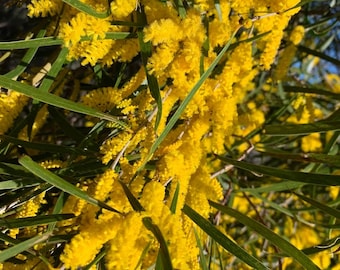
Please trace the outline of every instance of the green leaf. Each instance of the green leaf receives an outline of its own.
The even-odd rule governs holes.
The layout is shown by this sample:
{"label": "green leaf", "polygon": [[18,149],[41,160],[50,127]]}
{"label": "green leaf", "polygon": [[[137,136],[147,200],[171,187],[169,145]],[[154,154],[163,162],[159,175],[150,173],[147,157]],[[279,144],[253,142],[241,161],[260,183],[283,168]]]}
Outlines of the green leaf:
{"label": "green leaf", "polygon": [[[47,37],[37,38],[29,40],[10,41],[4,42],[0,42],[0,50],[9,50],[20,49],[33,48],[51,46],[61,45],[63,44],[63,40],[59,38],[57,38],[53,36],[54,37]],[[129,32],[107,32],[104,39],[123,39],[135,37],[135,35]],[[81,37],[81,41],[88,41],[92,40],[92,38],[87,36]]]}
{"label": "green leaf", "polygon": [[216,11],[218,16],[219,21],[222,21],[223,17],[222,19],[223,16],[221,8],[220,1],[218,0],[214,0],[215,6]]}
{"label": "green leaf", "polygon": [[14,228],[19,228],[35,226],[51,223],[68,219],[75,217],[74,214],[51,214],[53,215],[48,215],[29,217],[22,218],[6,219],[6,218],[0,220],[0,227],[3,227],[11,229]]}
{"label": "green leaf", "polygon": [[181,19],[184,19],[186,16],[186,10],[183,4],[183,1],[181,0],[176,0],[174,1],[175,5],[175,6]]}
{"label": "green leaf", "polygon": [[102,164],[99,160],[95,158],[89,157],[90,158],[83,159],[68,165],[67,167],[59,169],[57,173],[61,176],[70,176],[78,178],[84,177],[89,178],[94,177],[98,174],[100,174],[104,172],[108,167],[107,166]]}
{"label": "green leaf", "polygon": [[93,16],[97,18],[107,18],[110,14],[110,7],[108,6],[106,11],[104,12],[99,12],[94,9],[90,6],[78,0],[62,0],[62,1],[75,8],[82,12],[83,12],[89,15]]}
{"label": "green leaf", "polygon": [[289,159],[298,161],[311,163],[312,162],[321,163],[325,163],[329,165],[338,166],[340,163],[340,156],[335,155],[331,155],[314,153],[293,153],[285,151],[275,149],[267,147],[256,147],[256,150],[264,155],[268,155],[274,157],[280,158],[285,160]]}
{"label": "green leaf", "polygon": [[299,51],[304,52],[308,54],[316,56],[329,62],[337,66],[340,66],[340,61],[337,59],[329,56],[323,53],[309,48],[301,45],[299,45],[297,46]]}
{"label": "green leaf", "polygon": [[325,96],[336,99],[340,99],[340,95],[339,93],[335,93],[330,91],[318,88],[310,87],[306,87],[294,86],[284,85],[283,87],[286,92],[305,93],[311,93],[320,95]]}
{"label": "green leaf", "polygon": [[255,41],[262,38],[267,35],[271,33],[271,31],[267,31],[267,32],[262,33],[246,39],[240,40],[242,41],[237,41],[231,44],[230,45],[228,50],[232,50],[236,48],[239,45],[243,43],[247,43],[250,42]]}
{"label": "green leaf", "polygon": [[266,125],[264,131],[266,135],[278,136],[295,135],[309,135],[310,133],[319,132],[324,132],[331,131],[340,130],[340,120],[336,121],[324,121],[322,120],[320,121],[308,124],[286,124],[286,123],[282,125]]}
{"label": "green leaf", "polygon": [[202,270],[209,270],[208,268],[208,264],[205,257],[204,253],[204,249],[201,242],[198,234],[196,228],[193,228],[196,240],[197,246],[199,249],[199,251],[200,255],[199,260]]}
{"label": "green leaf", "polygon": [[[52,214],[53,214],[57,215],[62,213],[62,209],[63,209],[66,199],[65,193],[62,191],[59,196],[54,206],[54,208]],[[47,230],[48,232],[52,232],[57,224],[57,221],[56,221],[49,224]]]}
{"label": "green leaf", "polygon": [[278,235],[262,224],[235,210],[226,206],[221,205],[215,202],[209,201],[210,205],[224,213],[233,217],[239,222],[243,223],[243,224],[252,229],[261,235],[279,248],[284,252],[301,264],[305,269],[314,270],[321,269],[313,263],[303,252],[299,250],[293,245],[280,236]]}
{"label": "green leaf", "polygon": [[25,178],[31,178],[32,176],[26,169],[19,165],[9,163],[1,162],[0,165],[0,175],[17,176]]}
{"label": "green leaf", "polygon": [[83,268],[81,269],[86,270],[94,269],[93,266],[94,266],[100,262],[105,256],[107,252],[107,249],[103,248],[105,249],[102,250],[98,253],[93,261]]}
{"label": "green leaf", "polygon": [[72,147],[53,144],[44,143],[30,142],[12,137],[4,135],[0,135],[0,139],[18,146],[27,148],[39,150],[44,152],[57,153],[75,154],[82,155],[87,155],[91,153],[91,151],[76,148]]}
{"label": "green leaf", "polygon": [[235,191],[238,192],[249,192],[253,191],[259,193],[277,192],[289,190],[293,190],[301,187],[305,185],[304,184],[299,182],[291,181],[284,181],[277,183],[263,186],[259,187],[251,188],[242,188],[238,190]]}
{"label": "green leaf", "polygon": [[51,234],[52,233],[44,233],[46,234],[38,235],[20,243],[13,246],[7,249],[0,252],[0,263],[4,262],[5,261],[10,258],[11,258],[24,251],[25,251],[30,248],[39,243],[43,242],[47,240]]}
{"label": "green leaf", "polygon": [[4,190],[9,189],[7,190],[13,189],[13,190],[15,189],[27,187],[35,186],[40,184],[41,182],[36,179],[26,178],[28,179],[21,179],[2,181],[0,183],[0,190]]}
{"label": "green leaf", "polygon": [[[279,204],[270,199],[267,199],[267,194],[264,194],[264,196],[262,196],[253,190],[252,189],[248,189],[248,192],[253,196],[259,199],[263,202],[267,204],[271,207],[277,211],[277,213],[281,212],[282,213],[293,218],[296,218],[296,216],[288,209],[279,205]],[[274,191],[269,191],[272,192]]]}
{"label": "green leaf", "polygon": [[66,135],[74,140],[79,143],[83,140],[85,139],[85,135],[78,131],[78,129],[71,125],[68,120],[67,120],[65,115],[55,108],[56,107],[49,106],[48,109],[49,113],[53,120],[55,122],[59,125],[61,129],[65,134]]}
{"label": "green leaf", "polygon": [[221,232],[207,220],[200,215],[195,211],[187,205],[184,205],[182,210],[184,213],[186,215],[213,239],[228,251],[247,264],[255,269],[260,270],[265,269],[269,269],[264,265],[256,258],[252,256],[246,251],[242,248],[236,243],[231,240]]}
{"label": "green leaf", "polygon": [[335,12],[334,14],[330,13],[326,16],[321,16],[323,17],[319,20],[316,20],[316,21],[305,26],[304,25],[306,33],[307,32],[316,28],[318,28],[322,26],[326,26],[326,27],[329,32],[330,28],[331,28],[335,26],[337,22],[337,20],[334,20],[332,24],[331,21],[331,19],[340,17],[340,12]]}
{"label": "green leaf", "polygon": [[301,199],[307,202],[316,208],[330,215],[339,219],[340,219],[340,211],[332,207],[330,207],[315,200],[305,196],[301,194],[295,193],[293,193]]}
{"label": "green leaf", "polygon": [[286,12],[292,10],[296,8],[301,7],[309,3],[314,2],[323,2],[326,0],[302,0],[297,3],[299,4],[297,4],[291,8],[290,8],[284,11]]}
{"label": "green leaf", "polygon": [[138,200],[137,200],[129,189],[126,185],[126,184],[121,181],[119,181],[130,203],[134,210],[138,212],[145,211],[145,210]]}
{"label": "green leaf", "polygon": [[233,165],[237,167],[248,171],[266,175],[283,179],[315,185],[328,186],[339,186],[340,182],[339,176],[336,175],[320,174],[311,173],[294,171],[283,169],[274,168],[266,166],[252,164],[244,162],[234,160],[226,157],[216,156],[221,160]]}
{"label": "green leaf", "polygon": [[142,220],[144,225],[147,229],[151,231],[158,241],[160,245],[160,253],[162,265],[162,269],[165,270],[171,270],[173,269],[171,260],[167,245],[165,240],[160,230],[157,225],[152,223],[152,219],[149,217],[144,217]]}
{"label": "green leaf", "polygon": [[19,163],[32,173],[48,183],[56,187],[65,192],[84,200],[93,205],[118,213],[120,212],[111,207],[104,203],[90,196],[85,192],[58,176],[46,169],[45,169],[38,164],[33,161],[29,156],[25,156],[19,159]]}
{"label": "green leaf", "polygon": [[115,117],[101,112],[79,103],[76,103],[70,100],[65,99],[47,92],[40,91],[34,87],[29,85],[24,84],[10,79],[0,74],[0,86],[9,89],[19,92],[27,96],[42,102],[61,108],[80,113],[91,116],[104,119],[116,123],[120,127],[125,129],[125,128],[129,129],[126,123],[119,121]]}
{"label": "green leaf", "polygon": [[[35,48],[30,48],[25,54],[16,68],[13,69],[9,72],[4,75],[8,77],[8,78],[13,79],[17,77],[22,74],[32,60],[34,56],[38,50],[38,47],[33,47]],[[39,38],[43,37],[46,32],[46,30],[40,30],[38,34],[37,33],[37,38]],[[1,41],[0,43],[1,45]]]}
{"label": "green leaf", "polygon": [[176,210],[178,199],[180,187],[180,183],[178,181],[176,188],[172,201],[170,206],[170,210],[174,215],[176,212]]}
{"label": "green leaf", "polygon": [[340,237],[338,234],[338,236],[328,240],[324,242],[319,244],[320,245],[315,245],[312,247],[306,248],[301,251],[308,255],[314,254],[324,250],[329,249],[339,244],[340,244]]}
{"label": "green leaf", "polygon": [[[67,54],[68,54],[68,50],[65,46],[64,48],[62,48],[58,56],[53,64],[51,68],[47,73],[39,87],[39,90],[47,92],[49,92],[49,90],[54,81],[61,69],[66,60]],[[65,74],[67,72],[66,70]]]}
{"label": "green leaf", "polygon": [[148,252],[149,251],[151,246],[152,246],[153,241],[151,239],[147,244],[143,250],[142,254],[141,254],[137,264],[135,268],[134,269],[134,270],[138,270],[141,269],[141,266],[145,257],[147,256]]}

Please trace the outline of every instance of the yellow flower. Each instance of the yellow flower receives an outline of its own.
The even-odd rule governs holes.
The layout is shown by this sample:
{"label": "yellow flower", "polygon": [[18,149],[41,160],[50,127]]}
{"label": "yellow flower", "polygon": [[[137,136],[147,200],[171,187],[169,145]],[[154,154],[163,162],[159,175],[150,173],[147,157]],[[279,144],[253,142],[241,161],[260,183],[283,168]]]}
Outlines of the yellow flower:
{"label": "yellow flower", "polygon": [[10,90],[7,94],[5,93],[0,93],[0,135],[5,134],[8,130],[13,124],[15,119],[20,113],[26,104],[28,100],[29,99],[25,96],[17,92],[11,91]]}
{"label": "yellow flower", "polygon": [[297,49],[296,48],[293,44],[289,44],[283,51],[280,55],[279,58],[277,65],[275,69],[273,79],[277,81],[280,81],[287,77],[287,74],[294,57]]}
{"label": "yellow flower", "polygon": [[114,137],[111,139],[105,141],[105,143],[101,146],[100,150],[103,155],[102,161],[104,164],[108,164],[107,163],[118,155],[123,148],[124,150],[125,145],[128,144],[132,137],[132,133],[127,133],[123,132]]}
{"label": "yellow flower", "polygon": [[297,26],[296,26],[290,34],[289,39],[294,45],[298,45],[302,40],[304,36],[305,30],[303,26],[299,25]]}
{"label": "yellow flower", "polygon": [[132,11],[138,7],[138,1],[140,0],[115,0],[110,3],[111,12],[115,18],[120,19],[127,17]]}
{"label": "yellow flower", "polygon": [[74,269],[78,269],[79,267],[84,266],[91,262],[104,244],[108,241],[116,236],[118,229],[121,225],[122,221],[122,218],[118,216],[114,216],[114,217],[108,220],[94,220],[81,230],[80,233],[73,237],[70,243],[65,246],[63,253],[60,257],[61,261],[64,263],[66,268]]}
{"label": "yellow flower", "polygon": [[30,4],[27,6],[28,10],[28,16],[31,17],[40,17],[53,16],[59,13],[61,10],[63,6],[63,2],[60,0],[32,0]]}
{"label": "yellow flower", "polygon": [[303,137],[301,143],[302,143],[301,147],[304,153],[305,152],[317,152],[321,150],[322,148],[322,144],[320,140],[320,133],[313,133]]}
{"label": "yellow flower", "polygon": [[161,183],[154,181],[150,181],[152,182],[147,183],[144,188],[143,191],[143,195],[140,201],[146,211],[150,212],[152,218],[154,219],[158,219],[161,217],[161,213],[163,208],[162,206],[164,203],[163,204],[165,193],[165,188]]}
{"label": "yellow flower", "polygon": [[106,19],[99,19],[84,13],[79,12],[71,19],[69,23],[65,23],[60,26],[59,35],[64,41],[66,46],[70,47],[76,45],[81,39],[81,37],[88,36],[93,38],[93,40],[97,40],[99,38],[104,38],[110,27],[110,22]]}
{"label": "yellow flower", "polygon": [[151,41],[151,43],[155,46],[164,43],[172,42],[177,41],[183,39],[183,31],[180,27],[178,23],[171,19],[160,19],[162,20],[152,22],[144,31],[144,41],[146,42]]}
{"label": "yellow flower", "polygon": [[119,231],[117,232],[116,237],[109,242],[109,248],[107,252],[106,259],[107,269],[136,269],[138,263],[144,251],[148,244],[148,240],[146,236],[147,231],[143,226],[141,216],[139,213],[132,212],[127,215],[124,219],[124,225],[120,227]]}
{"label": "yellow flower", "polygon": [[340,78],[338,74],[325,74],[324,77],[328,86],[332,89],[331,90],[335,92],[336,93],[340,93]]}

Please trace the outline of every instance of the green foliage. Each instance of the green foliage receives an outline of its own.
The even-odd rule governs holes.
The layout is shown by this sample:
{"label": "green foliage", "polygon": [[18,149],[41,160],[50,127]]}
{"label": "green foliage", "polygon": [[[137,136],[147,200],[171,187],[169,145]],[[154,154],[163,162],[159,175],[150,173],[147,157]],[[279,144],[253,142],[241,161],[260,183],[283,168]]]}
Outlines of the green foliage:
{"label": "green foliage", "polygon": [[[297,262],[306,269],[320,269],[309,255],[324,257],[321,252],[338,247],[340,238],[335,229],[340,229],[339,194],[339,135],[340,125],[338,103],[340,98],[339,85],[330,84],[326,76],[332,73],[339,74],[339,60],[329,53],[339,53],[332,42],[339,39],[339,35],[334,33],[339,27],[333,20],[339,18],[339,11],[321,13],[322,21],[309,17],[308,10],[318,11],[318,7],[328,7],[327,1],[303,1],[297,5],[303,8],[287,28],[288,34],[296,24],[303,24],[307,32],[302,44],[297,47],[297,51],[286,77],[277,83],[271,76],[281,65],[277,61],[271,71],[263,71],[254,80],[254,89],[248,93],[242,105],[238,108],[240,115],[248,110],[247,104],[253,103],[267,114],[264,123],[241,138],[234,135],[232,147],[226,145],[224,154],[207,157],[223,168],[215,174],[224,189],[224,198],[218,203],[211,201],[211,219],[205,218],[188,205],[179,210],[178,197],[183,188],[178,182],[169,205],[173,215],[182,214],[196,224],[195,235],[200,254],[201,269],[235,269],[245,264],[256,269],[283,269],[282,260],[288,256],[295,261],[284,269],[295,269]],[[63,41],[55,37],[45,37],[46,31],[42,29],[33,39],[0,42],[0,51],[12,51],[12,57],[20,60],[19,64],[0,76],[0,87],[18,92],[34,100],[16,120],[13,126],[6,134],[0,134],[0,163],[1,221],[1,243],[0,262],[10,261],[19,254],[38,257],[47,264],[44,254],[34,251],[33,246],[46,241],[55,245],[43,252],[56,256],[62,251],[58,248],[73,237],[64,232],[54,236],[56,223],[77,217],[72,214],[61,213],[68,195],[74,196],[98,207],[102,211],[106,210],[123,215],[105,202],[92,197],[79,187],[84,182],[109,168],[113,164],[103,165],[99,160],[98,151],[107,139],[117,136],[121,129],[131,133],[131,128],[115,110],[105,113],[72,100],[71,96],[60,97],[53,92],[64,83],[71,88],[81,81],[85,89],[115,85],[128,81],[132,76],[124,64],[117,64],[110,69],[98,66],[92,70],[85,67],[70,69],[71,63],[67,59],[68,49],[59,47]],[[154,154],[179,122],[180,117],[202,85],[212,75],[227,53],[245,42],[257,42],[270,32],[234,43],[234,38],[244,30],[238,29],[221,49],[209,67],[202,71],[201,77],[183,100],[174,107],[164,129],[150,147],[147,157],[140,165],[138,171],[152,170]],[[146,71],[148,86],[157,106],[156,131],[162,115],[161,89],[156,76],[148,73],[147,60],[151,55],[152,45],[143,41],[143,26],[147,23],[140,18],[136,25],[130,24],[131,28],[138,26],[137,34],[141,51],[141,61]],[[155,269],[173,269],[171,258],[165,238],[160,229],[150,217],[143,217],[143,224],[158,241],[159,251]],[[13,79],[31,77],[34,69],[42,70],[43,65],[33,63],[41,47],[48,47],[55,56],[50,68],[36,87]],[[30,132],[44,104],[48,104],[49,119],[35,141],[19,139],[18,134],[25,126]],[[35,217],[14,218],[10,217],[25,203],[36,198],[46,190],[48,201],[42,205]],[[6,234],[10,229],[36,227],[47,225],[44,234],[18,240]],[[137,175],[133,176],[130,185],[120,182],[122,188],[134,211],[142,214],[144,210],[137,195],[130,190]],[[104,12],[99,12],[80,1],[62,0],[66,3],[96,18],[106,18],[111,13],[109,8]],[[307,247],[294,246],[297,236],[308,237],[305,228],[318,234],[317,243]],[[46,158],[65,160],[65,167],[45,169],[38,163]],[[105,39],[124,39],[137,36],[135,32],[106,33]],[[95,265],[102,265],[107,251],[104,246],[85,270]],[[185,6],[189,1],[178,0],[173,2],[181,19],[187,15]],[[302,123],[303,106],[309,110],[310,115],[318,111],[322,116],[310,118],[308,123]],[[316,133],[321,147],[309,148],[314,142],[310,135]],[[340,260],[336,257],[329,259],[327,270],[338,264]],[[90,116],[99,120],[90,128],[85,126]],[[139,159],[138,148],[136,154],[128,156],[129,163]],[[241,201],[247,208],[245,213],[235,207]],[[283,235],[287,231],[291,231],[294,222],[297,234]],[[96,74],[87,82],[86,71],[92,74],[96,70]],[[304,106],[298,104],[300,96],[307,100]],[[23,55],[15,52],[20,49],[27,49]],[[220,11],[219,1],[215,1],[216,9]],[[282,45],[283,50],[289,41],[285,40]],[[248,143],[249,147],[245,150],[241,146]],[[216,244],[218,252],[211,252]],[[145,254],[150,247],[151,242],[145,249]],[[81,40],[91,40],[88,36]],[[71,124],[72,119],[79,124]]]}

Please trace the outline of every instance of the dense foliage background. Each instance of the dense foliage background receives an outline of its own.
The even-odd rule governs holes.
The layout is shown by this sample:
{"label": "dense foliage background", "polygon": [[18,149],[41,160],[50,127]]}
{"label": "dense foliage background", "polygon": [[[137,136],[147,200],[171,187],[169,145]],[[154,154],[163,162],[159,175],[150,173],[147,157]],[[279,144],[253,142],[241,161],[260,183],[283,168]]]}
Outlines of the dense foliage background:
{"label": "dense foliage background", "polygon": [[340,179],[339,136],[340,124],[339,111],[340,87],[339,24],[340,4],[336,1],[160,1],[33,0],[29,1],[2,1],[0,12],[0,235],[0,269],[296,269],[339,269],[339,183]]}

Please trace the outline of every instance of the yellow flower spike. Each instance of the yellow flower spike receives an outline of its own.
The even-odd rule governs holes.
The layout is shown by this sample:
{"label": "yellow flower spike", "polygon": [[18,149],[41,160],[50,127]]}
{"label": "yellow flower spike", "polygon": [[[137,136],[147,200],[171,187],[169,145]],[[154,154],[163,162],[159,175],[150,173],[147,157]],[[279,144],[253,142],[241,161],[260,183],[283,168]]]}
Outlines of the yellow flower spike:
{"label": "yellow flower spike", "polygon": [[28,10],[28,16],[31,17],[42,17],[53,16],[57,14],[62,10],[63,4],[62,0],[32,0],[30,4],[27,6]]}
{"label": "yellow flower spike", "polygon": [[304,36],[305,32],[305,30],[303,26],[299,25],[297,26],[296,26],[290,34],[289,39],[294,45],[298,45],[302,40]]}
{"label": "yellow flower spike", "polygon": [[[120,227],[119,231],[117,233],[116,237],[109,242],[109,248],[107,252],[106,259],[106,265],[108,269],[135,269],[144,250],[148,243],[144,236],[146,231],[143,227],[141,216],[140,214],[135,212],[130,212],[124,219],[124,225]],[[131,228],[134,228],[132,233]]]}
{"label": "yellow flower spike", "polygon": [[102,161],[105,165],[106,164],[111,160],[117,157],[117,156],[127,143],[131,140],[133,134],[129,133],[123,132],[110,139],[106,140],[104,144],[100,147],[100,151],[104,156],[102,157]]}
{"label": "yellow flower spike", "polygon": [[93,185],[95,189],[87,191],[89,192],[89,193],[94,195],[94,198],[101,201],[105,201],[107,198],[112,189],[113,185],[114,182],[118,180],[118,175],[114,170],[108,169],[102,174],[97,176],[94,180],[95,185]]}
{"label": "yellow flower spike", "polygon": [[123,219],[121,216],[115,215],[110,219],[101,221],[93,219],[88,223],[82,227],[80,233],[73,237],[70,243],[65,246],[63,253],[60,257],[66,268],[75,269],[86,265],[91,262],[104,244],[115,237],[119,229],[122,225]]}
{"label": "yellow flower spike", "polygon": [[110,3],[111,14],[115,17],[115,18],[120,19],[127,17],[128,15],[136,9],[137,9],[139,4],[138,3],[139,0],[115,0]]}
{"label": "yellow flower spike", "polygon": [[183,32],[178,23],[171,19],[160,19],[162,20],[152,22],[144,31],[144,42],[146,42],[151,41],[152,45],[156,46],[160,44],[169,42],[174,41],[179,41],[184,38]]}
{"label": "yellow flower spike", "polygon": [[60,160],[47,160],[42,162],[39,164],[45,168],[49,169],[54,168],[63,168],[65,165],[67,163]]}
{"label": "yellow flower spike", "polygon": [[0,135],[5,134],[8,130],[13,125],[15,118],[19,115],[23,108],[26,104],[29,99],[25,96],[17,92],[12,91],[8,91],[8,93],[4,93],[0,92]]}
{"label": "yellow flower spike", "polygon": [[301,147],[302,151],[306,153],[311,152],[317,152],[321,150],[322,150],[322,144],[320,138],[320,133],[312,133],[308,135],[303,137],[301,141]]}
{"label": "yellow flower spike", "polygon": [[142,205],[147,212],[150,212],[151,218],[152,216],[153,221],[157,223],[157,221],[161,216],[162,211],[164,203],[163,204],[165,193],[165,188],[161,183],[154,181],[150,181],[152,182],[147,183],[144,188],[142,197],[140,201]]}

